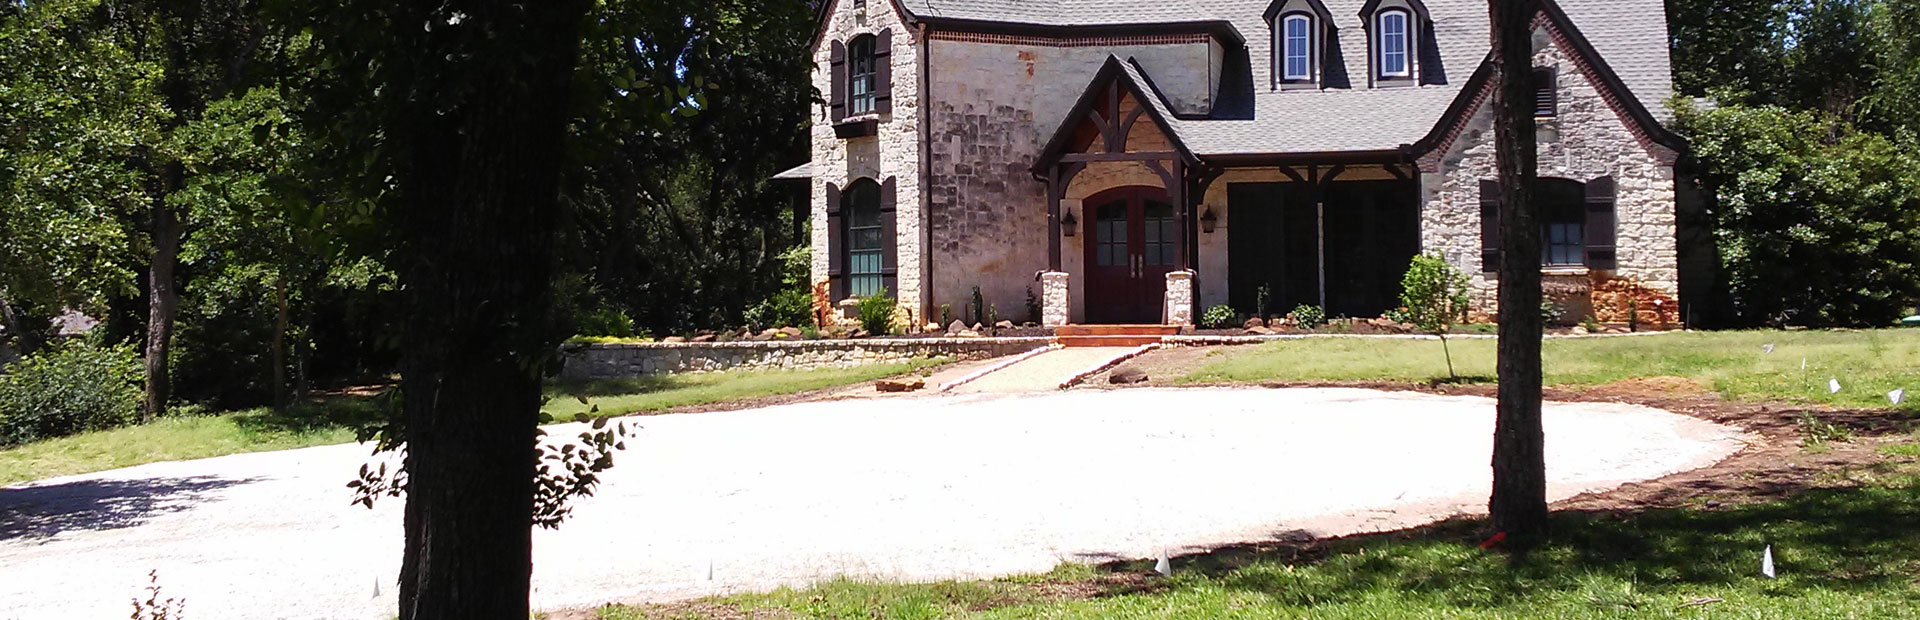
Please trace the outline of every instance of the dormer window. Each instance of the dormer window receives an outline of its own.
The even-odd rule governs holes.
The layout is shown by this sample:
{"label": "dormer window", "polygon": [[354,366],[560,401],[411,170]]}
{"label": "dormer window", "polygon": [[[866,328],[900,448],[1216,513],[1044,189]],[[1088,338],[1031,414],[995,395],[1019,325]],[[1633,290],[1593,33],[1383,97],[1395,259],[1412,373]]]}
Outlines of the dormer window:
{"label": "dormer window", "polygon": [[854,38],[848,46],[849,66],[848,71],[849,115],[856,116],[874,113],[876,101],[875,79],[876,75],[875,39],[871,35]]}
{"label": "dormer window", "polygon": [[1378,13],[1376,30],[1378,57],[1377,64],[1381,78],[1411,78],[1411,64],[1409,54],[1411,35],[1409,13],[1401,10],[1389,10]]}
{"label": "dormer window", "polygon": [[1313,55],[1312,16],[1302,13],[1293,13],[1285,16],[1282,21],[1281,33],[1282,43],[1282,80],[1290,82],[1304,82],[1312,80],[1312,59]]}

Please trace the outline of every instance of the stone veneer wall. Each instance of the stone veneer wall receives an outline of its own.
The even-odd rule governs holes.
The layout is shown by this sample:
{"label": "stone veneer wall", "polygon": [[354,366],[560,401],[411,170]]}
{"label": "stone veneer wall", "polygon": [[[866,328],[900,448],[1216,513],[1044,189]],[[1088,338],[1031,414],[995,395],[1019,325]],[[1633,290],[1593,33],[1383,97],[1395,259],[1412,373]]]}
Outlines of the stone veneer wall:
{"label": "stone veneer wall", "polygon": [[[1545,20],[1536,20],[1534,65],[1556,67],[1559,106],[1556,118],[1539,122],[1538,175],[1585,182],[1609,174],[1616,180],[1617,270],[1591,274],[1584,268],[1548,270],[1548,276],[1559,288],[1578,287],[1579,280],[1624,278],[1638,283],[1641,288],[1671,297],[1678,295],[1677,213],[1672,151],[1641,136],[1629,119],[1601,94],[1555,30]],[[1422,160],[1422,250],[1438,252],[1472,278],[1474,314],[1484,316],[1496,312],[1497,274],[1482,273],[1478,181],[1495,177],[1495,153],[1491,98],[1485,95],[1449,149]],[[1573,292],[1560,290],[1560,297]]]}
{"label": "stone veneer wall", "polygon": [[813,84],[824,97],[831,91],[830,55],[833,41],[847,41],[859,35],[891,30],[891,54],[892,106],[890,114],[880,116],[877,135],[846,140],[837,137],[826,105],[817,106],[812,115],[811,245],[813,249],[810,275],[816,284],[827,281],[829,268],[826,184],[833,183],[844,189],[854,180],[867,177],[881,183],[891,176],[896,182],[897,290],[891,292],[915,322],[923,322],[926,316],[923,286],[926,214],[922,204],[925,186],[920,167],[922,122],[920,33],[905,26],[890,2],[870,2],[858,9],[852,1],[835,1],[820,45],[813,52]]}
{"label": "stone veneer wall", "polygon": [[[926,111],[931,132],[928,195],[931,287],[928,310],[937,314],[942,304],[950,305],[955,317],[961,316],[975,285],[1003,317],[1023,317],[1026,294],[1043,295],[1035,273],[1048,268],[1045,186],[1030,171],[1040,151],[1110,54],[1135,58],[1151,73],[1176,110],[1195,113],[1209,111],[1222,57],[1206,35],[1167,35],[1054,39],[968,33],[934,32],[929,53],[934,69]],[[1074,320],[1084,317],[1078,265],[1082,235],[1063,239],[1063,270],[1076,275],[1070,281]],[[1075,188],[1092,188],[1103,171],[1090,170],[1074,181]],[[1082,194],[1063,202],[1062,209],[1071,209],[1083,224],[1087,221],[1077,200]],[[1160,185],[1159,177],[1145,174],[1154,186]]]}
{"label": "stone veneer wall", "polygon": [[829,340],[709,343],[648,343],[571,345],[563,349],[562,379],[575,380],[616,379],[684,372],[702,372],[735,369],[800,369],[856,366],[877,363],[895,363],[934,357],[973,359],[1012,355],[1051,345],[1051,337],[1023,337],[1019,338],[929,338],[861,340]]}

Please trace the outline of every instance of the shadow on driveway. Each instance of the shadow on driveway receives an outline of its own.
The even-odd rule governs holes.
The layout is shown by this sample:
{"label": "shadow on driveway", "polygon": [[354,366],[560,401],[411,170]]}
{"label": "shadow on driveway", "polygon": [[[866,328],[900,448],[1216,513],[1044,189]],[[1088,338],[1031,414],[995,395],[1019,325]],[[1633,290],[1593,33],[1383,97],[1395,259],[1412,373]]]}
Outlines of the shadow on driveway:
{"label": "shadow on driveway", "polygon": [[108,530],[141,525],[156,515],[187,510],[207,500],[207,496],[214,491],[259,480],[255,478],[233,478],[214,476],[196,476],[131,480],[88,480],[33,487],[0,489],[0,541],[50,538],[63,532]]}

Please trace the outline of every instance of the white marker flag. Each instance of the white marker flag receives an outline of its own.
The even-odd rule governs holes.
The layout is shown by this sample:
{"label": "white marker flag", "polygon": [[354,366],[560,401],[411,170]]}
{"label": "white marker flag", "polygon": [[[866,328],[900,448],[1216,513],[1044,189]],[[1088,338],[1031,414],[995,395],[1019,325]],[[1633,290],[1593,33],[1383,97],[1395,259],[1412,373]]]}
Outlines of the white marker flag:
{"label": "white marker flag", "polygon": [[1172,576],[1172,571],[1169,559],[1163,553],[1156,563],[1154,571],[1163,576]]}
{"label": "white marker flag", "polygon": [[1904,388],[1898,388],[1888,393],[1888,396],[1890,401],[1893,406],[1898,406],[1904,401]]}
{"label": "white marker flag", "polygon": [[1837,378],[1830,378],[1829,389],[1830,394],[1837,393],[1842,389],[1840,382],[1838,382]]}
{"label": "white marker flag", "polygon": [[1763,552],[1762,565],[1761,571],[1763,575],[1770,579],[1776,576],[1773,558],[1771,551],[1771,546],[1768,544]]}
{"label": "white marker flag", "polygon": [[1769,343],[1762,346],[1765,353],[1770,354],[1774,352],[1775,348],[1774,344]]}

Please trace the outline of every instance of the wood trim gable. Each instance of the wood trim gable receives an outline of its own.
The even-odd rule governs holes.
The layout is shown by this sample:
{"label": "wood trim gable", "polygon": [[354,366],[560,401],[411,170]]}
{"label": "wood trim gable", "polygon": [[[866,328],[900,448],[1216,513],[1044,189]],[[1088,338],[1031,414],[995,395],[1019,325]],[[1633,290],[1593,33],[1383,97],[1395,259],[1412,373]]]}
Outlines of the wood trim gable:
{"label": "wood trim gable", "polygon": [[[1118,57],[1110,54],[1108,60],[1090,81],[1087,89],[1067,113],[1031,169],[1036,178],[1046,178],[1046,170],[1063,161],[1076,129],[1083,119],[1091,119],[1100,129],[1107,154],[1122,154],[1127,133],[1142,115],[1152,119],[1176,150],[1170,154],[1190,165],[1200,163],[1170,123],[1159,112],[1152,102],[1166,103],[1150,84],[1138,84],[1128,76]],[[1137,112],[1125,119],[1116,119],[1120,113],[1117,107],[1122,94],[1130,94],[1138,104]],[[1095,109],[1100,105],[1107,109]]]}

